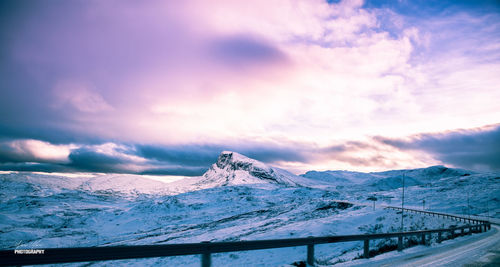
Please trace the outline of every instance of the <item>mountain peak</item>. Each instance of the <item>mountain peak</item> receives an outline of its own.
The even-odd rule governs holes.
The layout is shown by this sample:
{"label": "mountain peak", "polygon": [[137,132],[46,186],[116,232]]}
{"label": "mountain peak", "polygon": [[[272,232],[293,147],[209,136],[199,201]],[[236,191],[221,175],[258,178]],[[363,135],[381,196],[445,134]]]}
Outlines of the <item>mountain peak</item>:
{"label": "mountain peak", "polygon": [[219,156],[217,161],[215,164],[218,168],[222,169],[237,170],[249,170],[253,166],[263,169],[267,169],[270,168],[263,163],[259,161],[249,158],[243,155],[236,152],[228,151],[223,151]]}
{"label": "mountain peak", "polygon": [[203,176],[201,183],[223,185],[256,184],[267,183],[276,184],[293,185],[297,184],[293,180],[298,177],[283,170],[271,167],[259,161],[247,157],[236,152],[228,151],[223,151],[219,156],[217,162],[211,166],[207,172]]}

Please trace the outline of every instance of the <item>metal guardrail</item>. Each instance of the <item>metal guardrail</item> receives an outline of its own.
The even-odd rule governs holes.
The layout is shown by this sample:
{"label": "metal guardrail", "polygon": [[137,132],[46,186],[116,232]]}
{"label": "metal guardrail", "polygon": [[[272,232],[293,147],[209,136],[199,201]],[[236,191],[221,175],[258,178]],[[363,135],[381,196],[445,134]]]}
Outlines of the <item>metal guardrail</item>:
{"label": "metal guardrail", "polygon": [[440,217],[457,220],[457,221],[461,221],[475,224],[479,224],[490,223],[490,222],[486,220],[482,220],[473,218],[469,218],[455,215],[451,214],[436,212],[421,210],[416,209],[404,208],[392,206],[385,206],[384,209],[403,210],[412,213],[419,213]]}
{"label": "metal guardrail", "polygon": [[398,252],[404,248],[403,237],[412,236],[421,236],[421,243],[426,244],[426,237],[432,234],[438,234],[438,242],[443,241],[443,234],[447,234],[449,239],[459,235],[470,234],[476,232],[481,232],[491,229],[491,223],[484,223],[451,228],[405,232],[370,234],[315,237],[248,241],[226,242],[211,242],[176,244],[154,245],[95,247],[56,248],[25,250],[0,250],[0,266],[45,264],[79,262],[145,258],[190,255],[201,255],[201,267],[211,267],[211,254],[216,253],[279,248],[302,246],[307,246],[307,264],[314,266],[314,245],[343,242],[364,241],[363,255],[366,259],[370,256],[369,241],[377,239],[398,238]]}

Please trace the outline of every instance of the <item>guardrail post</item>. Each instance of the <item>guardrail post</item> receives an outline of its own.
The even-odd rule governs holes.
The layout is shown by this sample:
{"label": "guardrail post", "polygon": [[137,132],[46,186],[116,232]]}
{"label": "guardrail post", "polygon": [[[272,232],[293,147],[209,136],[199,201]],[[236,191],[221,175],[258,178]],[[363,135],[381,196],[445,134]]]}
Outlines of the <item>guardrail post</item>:
{"label": "guardrail post", "polygon": [[426,245],[426,235],[424,232],[422,235],[422,245]]}
{"label": "guardrail post", "polygon": [[[201,267],[211,267],[211,254],[209,253],[203,253],[201,256]],[[201,243],[211,243],[208,241],[204,241]]]}
{"label": "guardrail post", "polygon": [[398,236],[398,251],[402,251],[403,249],[403,236]]}
{"label": "guardrail post", "polygon": [[314,244],[311,244],[307,245],[307,264],[311,266],[314,266]]}
{"label": "guardrail post", "polygon": [[461,231],[461,236],[465,235],[464,232],[464,228],[462,228]]}
{"label": "guardrail post", "polygon": [[451,239],[454,239],[455,237],[455,232],[453,228],[452,230],[450,230]]}
{"label": "guardrail post", "polygon": [[369,258],[369,239],[365,239],[364,242],[364,258]]}
{"label": "guardrail post", "polygon": [[442,241],[442,232],[438,232],[438,241],[436,242],[441,243]]}

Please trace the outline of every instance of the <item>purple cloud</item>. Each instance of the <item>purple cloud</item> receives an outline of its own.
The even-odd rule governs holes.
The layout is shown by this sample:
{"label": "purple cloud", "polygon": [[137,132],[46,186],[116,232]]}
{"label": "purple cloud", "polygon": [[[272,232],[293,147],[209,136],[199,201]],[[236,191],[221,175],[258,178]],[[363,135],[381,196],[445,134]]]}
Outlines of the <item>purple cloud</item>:
{"label": "purple cloud", "polygon": [[210,48],[209,52],[215,60],[219,61],[232,67],[244,67],[266,64],[271,64],[284,63],[287,59],[284,53],[269,43],[252,36],[242,35],[238,35],[234,36],[224,37],[213,41],[209,46]]}

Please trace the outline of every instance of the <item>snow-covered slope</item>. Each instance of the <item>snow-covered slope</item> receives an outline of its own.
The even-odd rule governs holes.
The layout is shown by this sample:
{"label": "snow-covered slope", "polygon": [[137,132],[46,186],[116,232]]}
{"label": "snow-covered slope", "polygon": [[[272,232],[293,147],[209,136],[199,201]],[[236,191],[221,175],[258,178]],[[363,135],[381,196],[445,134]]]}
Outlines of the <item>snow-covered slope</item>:
{"label": "snow-covered slope", "polygon": [[344,185],[361,184],[369,180],[380,177],[375,174],[371,173],[366,173],[350,171],[338,170],[333,171],[309,171],[301,176],[319,181],[323,181],[337,185]]}
{"label": "snow-covered slope", "polygon": [[[175,195],[137,195],[134,199],[120,194],[104,194],[97,192],[63,189],[56,192],[48,192],[44,189],[37,191],[26,188],[10,200],[1,199],[0,232],[1,248],[60,247],[179,243],[211,241],[258,240],[262,239],[369,233],[398,231],[400,215],[393,211],[360,206],[337,202],[340,193],[315,188],[284,186],[262,186],[262,184],[233,185],[222,186]],[[215,266],[280,266],[303,260],[306,254],[301,247],[284,249],[215,254],[213,260]],[[329,264],[339,261],[337,257],[352,259],[358,255],[362,246],[361,241],[318,246],[316,251],[317,259]],[[199,266],[199,256],[188,257],[158,258],[117,262],[95,263],[95,267],[106,263],[110,266],[145,266]],[[418,215],[412,215],[405,221],[409,230],[446,226],[457,223],[452,221],[442,222],[436,218],[429,221]]]}
{"label": "snow-covered slope", "polygon": [[123,194],[127,195],[150,194],[168,194],[168,190],[167,183],[151,179],[146,176],[123,174],[100,174],[74,175],[70,177],[61,175],[24,172],[18,173],[14,172],[0,175],[0,183],[6,187],[8,183],[11,189],[18,188],[13,190],[1,192],[13,196],[18,196],[25,188],[30,188],[35,191],[43,191],[48,193],[59,192],[62,190],[76,190],[86,192],[93,192]]}
{"label": "snow-covered slope", "polygon": [[[457,213],[466,213],[465,204],[470,201],[469,212],[500,217],[500,175],[493,173],[477,173],[437,166],[421,169],[366,173],[343,171],[309,172],[301,177],[233,152],[223,152],[217,161],[203,176],[183,179],[173,182],[161,182],[137,175],[97,174],[68,177],[25,172],[0,173],[0,248],[61,247],[178,243],[208,241],[241,240],[387,232],[399,230],[401,215],[393,211],[381,209],[379,204],[400,205],[402,177],[405,177],[405,205],[418,207],[426,199],[426,209]],[[231,253],[214,254],[213,261],[216,266],[281,266],[305,259],[305,247],[303,247]],[[317,246],[316,258],[326,266],[358,256],[362,249],[361,241]],[[109,266],[120,265],[158,265],[199,266],[199,256],[109,262]],[[407,230],[447,227],[458,222],[407,213],[404,224]],[[378,199],[375,211],[366,197],[376,195]],[[381,240],[369,246],[394,245],[394,241]],[[339,202],[339,198],[369,206]]]}
{"label": "snow-covered slope", "polygon": [[405,204],[417,208],[423,207],[436,211],[465,214],[469,213],[485,216],[500,216],[500,182],[500,173],[482,173],[438,165],[425,168],[366,173],[345,171],[326,171],[322,172],[314,171],[308,172],[302,176],[323,181],[328,181],[336,185],[335,187],[341,194],[341,198],[353,201],[365,201],[369,195],[379,195],[379,201],[389,205],[400,205],[402,196],[403,176],[405,180]]}

